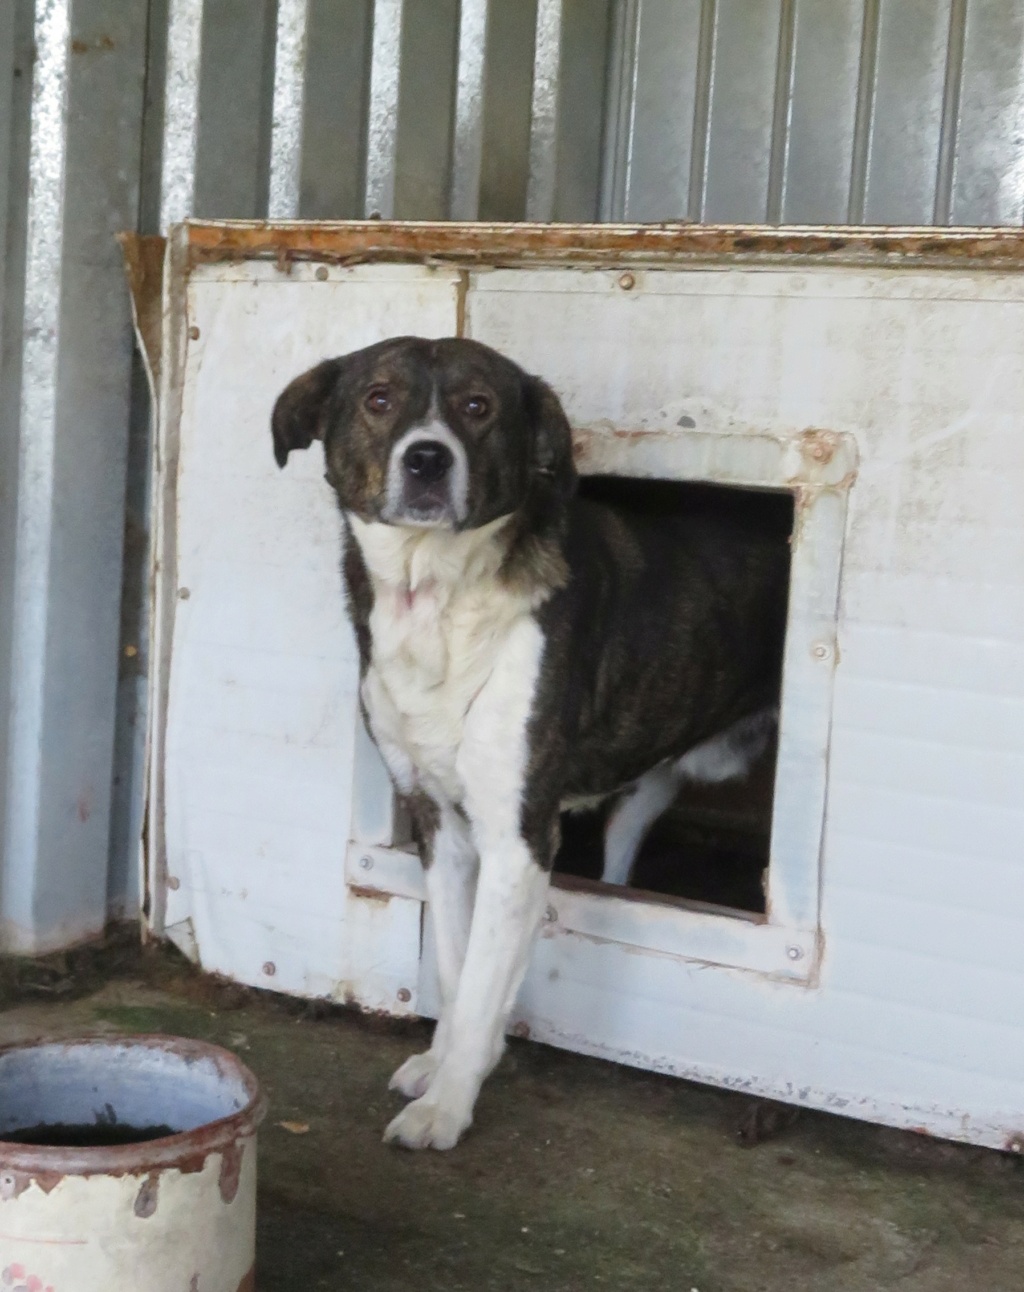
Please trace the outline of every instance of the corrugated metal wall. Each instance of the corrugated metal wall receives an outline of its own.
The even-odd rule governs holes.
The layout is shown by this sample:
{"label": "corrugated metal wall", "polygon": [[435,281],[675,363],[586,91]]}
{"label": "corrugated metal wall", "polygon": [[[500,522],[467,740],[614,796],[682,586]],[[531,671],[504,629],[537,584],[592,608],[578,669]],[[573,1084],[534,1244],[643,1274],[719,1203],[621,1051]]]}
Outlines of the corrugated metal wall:
{"label": "corrugated metal wall", "polygon": [[0,820],[0,946],[28,949],[57,945],[99,929],[107,915],[134,909],[141,808],[142,678],[146,669],[144,567],[149,427],[114,233],[130,227],[150,232],[186,215],[433,218],[1019,224],[1024,216],[1024,6],[990,0],[264,0],[0,0]]}

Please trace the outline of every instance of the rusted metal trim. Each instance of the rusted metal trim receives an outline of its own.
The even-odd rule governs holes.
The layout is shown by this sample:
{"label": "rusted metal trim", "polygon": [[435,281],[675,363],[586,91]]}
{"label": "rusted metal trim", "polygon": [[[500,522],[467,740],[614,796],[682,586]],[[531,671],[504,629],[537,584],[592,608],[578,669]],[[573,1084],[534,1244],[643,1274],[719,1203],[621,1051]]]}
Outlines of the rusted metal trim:
{"label": "rusted metal trim", "polygon": [[[63,1049],[90,1046],[107,1049],[119,1045],[163,1051],[178,1056],[187,1063],[213,1060],[220,1072],[239,1082],[246,1093],[247,1103],[232,1115],[183,1133],[138,1143],[92,1147],[85,1149],[50,1146],[36,1146],[0,1141],[0,1174],[37,1180],[44,1188],[52,1187],[64,1176],[121,1175],[141,1175],[172,1167],[184,1173],[201,1171],[211,1153],[220,1153],[231,1163],[241,1152],[240,1142],[254,1136],[267,1111],[267,1100],[253,1074],[233,1053],[211,1044],[161,1035],[135,1035],[125,1038],[89,1037],[51,1042]],[[0,1056],[21,1049],[35,1049],[47,1041],[0,1048]]]}
{"label": "rusted metal trim", "polygon": [[655,266],[693,262],[791,265],[794,261],[866,266],[1020,268],[1024,263],[1024,230],[1004,228],[829,227],[671,224],[652,225],[401,222],[375,221],[337,222],[189,221],[186,234],[189,265],[256,259],[314,260],[348,265],[371,261],[450,263],[487,266],[523,264],[616,266],[625,263]]}
{"label": "rusted metal trim", "polygon": [[147,370],[152,395],[155,401],[159,384],[162,341],[162,305],[163,275],[167,240],[160,236],[145,236],[130,232],[123,232],[116,235],[121,247],[131,300],[133,320]]}

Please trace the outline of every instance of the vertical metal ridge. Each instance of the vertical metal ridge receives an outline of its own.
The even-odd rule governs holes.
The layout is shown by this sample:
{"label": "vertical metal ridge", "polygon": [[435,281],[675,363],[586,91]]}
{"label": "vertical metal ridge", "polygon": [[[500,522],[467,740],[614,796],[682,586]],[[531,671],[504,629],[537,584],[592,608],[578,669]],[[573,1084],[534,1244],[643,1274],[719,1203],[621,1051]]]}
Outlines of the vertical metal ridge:
{"label": "vertical metal ridge", "polygon": [[643,0],[616,0],[606,99],[601,190],[599,200],[599,219],[604,222],[625,220],[630,191],[637,91],[639,33]]}
{"label": "vertical metal ridge", "polygon": [[168,27],[163,151],[161,179],[160,226],[162,230],[188,217],[193,210],[198,142],[198,113],[202,42],[203,0],[170,0]]}
{"label": "vertical metal ridge", "polygon": [[933,216],[935,225],[949,225],[951,218],[952,196],[956,173],[961,91],[965,48],[967,13],[967,0],[951,0],[939,148]]}
{"label": "vertical metal ridge", "polygon": [[268,214],[271,219],[296,218],[299,213],[305,81],[305,69],[309,0],[278,0],[275,50],[268,204]]}
{"label": "vertical metal ridge", "polygon": [[554,216],[556,183],[559,94],[559,73],[561,49],[563,0],[538,0],[537,11],[531,115],[529,165],[526,210],[527,219],[533,221],[550,221]]}
{"label": "vertical metal ridge", "polygon": [[717,30],[717,0],[701,0],[700,29],[695,82],[694,114],[687,210],[688,219],[699,222],[703,220],[706,201],[708,150],[711,119],[711,97],[713,88]]}
{"label": "vertical metal ridge", "polygon": [[796,25],[796,0],[781,0],[778,44],[766,208],[767,223],[780,223],[783,217],[787,176],[792,106]]}
{"label": "vertical metal ridge", "polygon": [[461,0],[459,27],[457,79],[452,164],[452,182],[449,206],[450,218],[457,220],[474,220],[478,219],[482,165],[486,76],[486,52],[489,0]]}
{"label": "vertical metal ridge", "polygon": [[880,0],[864,0],[864,7],[856,108],[852,151],[850,187],[848,206],[848,221],[852,224],[860,224],[864,221],[873,124],[875,90],[880,24]]}
{"label": "vertical metal ridge", "polygon": [[375,0],[373,17],[364,212],[367,217],[394,218],[402,35],[404,0]]}
{"label": "vertical metal ridge", "polygon": [[70,58],[70,0],[36,0],[34,29],[35,59],[32,75],[21,390],[13,585],[9,728],[3,865],[0,870],[3,898],[0,908],[6,920],[32,930],[31,909],[12,910],[15,891],[30,902],[38,872],[42,758],[56,448],[56,426]]}

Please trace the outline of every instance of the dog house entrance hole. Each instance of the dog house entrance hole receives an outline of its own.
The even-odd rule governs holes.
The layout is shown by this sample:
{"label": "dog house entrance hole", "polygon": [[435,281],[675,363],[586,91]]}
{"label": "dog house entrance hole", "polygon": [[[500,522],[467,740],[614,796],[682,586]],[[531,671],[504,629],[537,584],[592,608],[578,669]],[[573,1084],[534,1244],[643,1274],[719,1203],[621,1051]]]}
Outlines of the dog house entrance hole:
{"label": "dog house entrance hole", "polygon": [[[686,783],[669,809],[653,824],[641,848],[633,871],[630,892],[688,903],[700,903],[760,915],[765,913],[777,745],[775,734],[764,752],[756,759],[746,776],[715,784]],[[727,517],[729,522],[790,540],[794,522],[794,498],[789,491],[741,488],[714,484],[590,475],[580,482],[581,495],[656,515],[708,511]],[[611,804],[592,811],[562,814],[562,844],[556,859],[555,873],[588,881],[600,881],[603,859],[604,828]],[[781,663],[773,686],[776,705],[781,699]],[[786,606],[779,609],[784,620]]]}

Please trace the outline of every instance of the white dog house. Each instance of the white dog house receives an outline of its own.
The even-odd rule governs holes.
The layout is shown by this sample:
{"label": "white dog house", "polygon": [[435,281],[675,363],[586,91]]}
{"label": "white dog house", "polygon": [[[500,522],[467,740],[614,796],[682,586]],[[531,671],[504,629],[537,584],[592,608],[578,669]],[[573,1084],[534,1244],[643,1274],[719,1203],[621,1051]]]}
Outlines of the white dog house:
{"label": "white dog house", "polygon": [[269,412],[280,388],[311,364],[395,334],[467,335],[489,343],[554,385],[577,433],[580,471],[791,491],[795,503],[790,600],[765,912],[760,914],[558,880],[517,1010],[516,1030],[555,1045],[809,1106],[1002,1148],[1024,1145],[1024,235],[1003,232],[413,225],[331,225],[191,224],[177,228],[167,250],[160,388],[155,639],[147,882],[150,923],[209,969],[254,985],[401,1014],[431,1014],[435,1000],[421,877],[380,763],[357,717],[357,658],[341,592],[339,522],[317,445],[278,472],[271,450]]}

